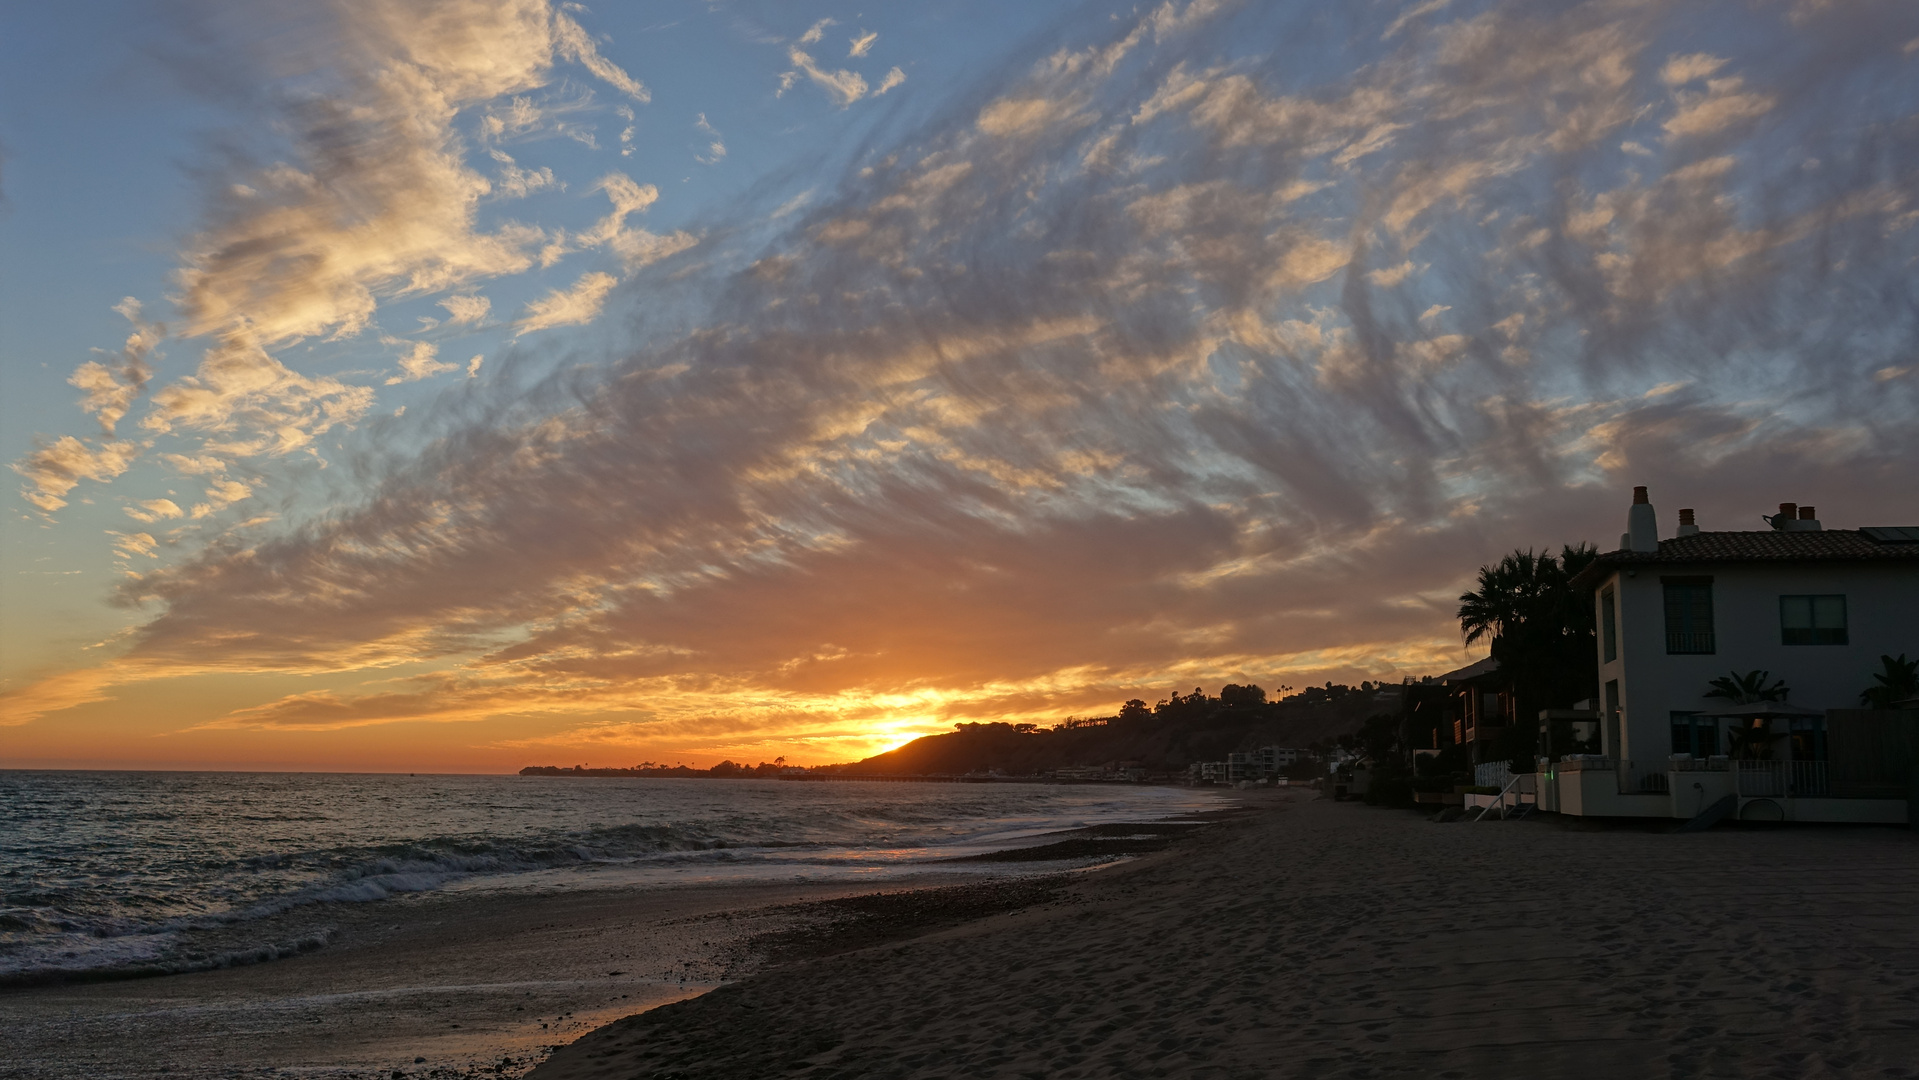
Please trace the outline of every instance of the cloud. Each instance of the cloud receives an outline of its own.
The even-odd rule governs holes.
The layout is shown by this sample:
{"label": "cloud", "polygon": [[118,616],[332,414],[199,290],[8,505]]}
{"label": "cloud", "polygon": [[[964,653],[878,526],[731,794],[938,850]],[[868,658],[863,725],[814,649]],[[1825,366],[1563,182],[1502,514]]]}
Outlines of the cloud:
{"label": "cloud", "polygon": [[449,313],[448,325],[472,325],[484,322],[491,310],[491,302],[489,298],[479,295],[454,295],[439,301],[439,305]]}
{"label": "cloud", "polygon": [[899,66],[895,66],[888,71],[880,83],[873,91],[874,96],[882,95],[903,84],[906,80],[906,76]]}
{"label": "cloud", "polygon": [[143,430],[157,435],[188,431],[220,436],[223,453],[236,456],[259,455],[281,456],[309,447],[319,436],[358,419],[374,402],[374,390],[327,376],[306,377],[290,369],[266,352],[246,331],[230,332],[206,351],[194,375],[179,379],[153,393],[153,409],[140,421]]}
{"label": "cloud", "polygon": [[602,272],[589,272],[582,275],[569,290],[551,290],[546,297],[529,303],[524,314],[514,325],[516,337],[537,331],[556,327],[587,324],[597,318],[607,296],[619,282],[617,278]]}
{"label": "cloud", "polygon": [[507,198],[522,198],[542,189],[564,187],[550,167],[529,170],[519,167],[512,157],[497,149],[490,152],[490,156],[501,165],[493,191]]}
{"label": "cloud", "polygon": [[781,84],[777,96],[783,95],[796,81],[798,76],[803,75],[822,89],[844,109],[867,94],[868,85],[862,75],[849,70],[828,71],[820,66],[810,54],[798,46],[818,41],[823,26],[831,24],[831,20],[821,20],[796,43],[788,48],[788,59],[793,69],[781,75]]}
{"label": "cloud", "polygon": [[237,481],[223,478],[216,481],[204,491],[207,501],[193,505],[190,516],[196,520],[204,519],[232,504],[252,497],[253,491],[250,485]]}
{"label": "cloud", "polygon": [[1672,137],[1696,136],[1717,132],[1738,123],[1755,119],[1770,111],[1774,104],[1774,99],[1766,94],[1743,92],[1744,83],[1741,77],[1708,80],[1706,93],[1681,92],[1675,95],[1678,108],[1662,127]]}
{"label": "cloud", "polygon": [[123,533],[109,530],[108,535],[114,538],[114,550],[121,558],[130,560],[139,557],[154,559],[159,558],[155,553],[158,543],[153,536],[145,532],[131,533]]}
{"label": "cloud", "polygon": [[542,86],[555,59],[569,57],[629,94],[637,86],[601,59],[577,23],[537,2],[488,7],[452,5],[402,11],[402,5],[362,5],[365,23],[341,43],[333,62],[345,75],[342,94],[291,106],[285,122],[296,152],[292,161],[259,167],[246,181],[257,194],[213,207],[213,223],[193,239],[183,257],[178,300],[191,335],[229,333],[240,320],[265,348],[313,335],[350,336],[366,328],[381,295],[403,296],[434,292],[528,268],[539,230],[510,224],[486,231],[476,226],[476,210],[492,186],[458,154],[457,110]]}
{"label": "cloud", "polygon": [[791,215],[812,200],[817,189],[810,188],[795,195],[779,206],[769,215],[770,219],[775,220]]}
{"label": "cloud", "polygon": [[579,63],[602,80],[638,102],[649,103],[652,97],[648,89],[617,66],[600,55],[594,42],[578,24],[563,13],[554,13],[550,18],[558,54]]}
{"label": "cloud", "polygon": [[862,30],[860,34],[850,39],[850,46],[847,54],[849,58],[863,57],[868,53],[879,35],[875,32],[871,32]]}
{"label": "cloud", "polygon": [[1396,286],[1416,272],[1417,268],[1411,260],[1406,260],[1394,266],[1369,271],[1366,275],[1367,280],[1378,286],[1388,288]]}
{"label": "cloud", "polygon": [[458,365],[437,360],[438,346],[429,342],[416,342],[400,360],[401,374],[386,379],[386,385],[394,385],[426,379],[434,375],[457,369]]}
{"label": "cloud", "polygon": [[1677,86],[1710,77],[1727,63],[1727,59],[1703,53],[1685,55],[1673,55],[1662,68],[1660,74],[1661,80],[1670,86]]}
{"label": "cloud", "polygon": [[711,137],[705,156],[696,155],[695,160],[702,164],[715,165],[726,158],[727,151],[722,135],[709,124],[704,113],[699,113],[694,127]]}
{"label": "cloud", "polygon": [[480,354],[473,357],[469,360],[466,366],[467,375],[470,378],[476,377],[484,361],[484,355]]}
{"label": "cloud", "polygon": [[123,508],[124,512],[136,520],[146,523],[151,523],[166,519],[175,519],[185,516],[185,511],[169,499],[156,499],[142,502],[137,505]]}
{"label": "cloud", "polygon": [[42,511],[50,513],[67,505],[66,497],[83,479],[106,482],[124,473],[140,454],[134,443],[127,441],[101,443],[96,450],[73,436],[63,436],[50,443],[40,443],[27,457],[9,466],[18,474],[26,478],[29,484],[23,491],[24,498]]}
{"label": "cloud", "polygon": [[119,354],[108,363],[88,361],[80,365],[69,379],[69,384],[86,392],[81,404],[82,410],[97,417],[104,435],[111,437],[133,401],[143,391],[153,374],[152,359],[158,344],[165,336],[164,325],[144,321],[140,318],[142,305],[134,297],[126,297],[113,309],[134,324],[135,329],[126,340]]}
{"label": "cloud", "polygon": [[[569,60],[636,102],[649,99],[645,87],[608,59],[574,18],[543,0],[495,4],[352,0],[302,23],[302,33],[291,36],[267,9],[198,27],[190,47],[220,54],[217,67],[233,80],[258,79],[244,98],[270,101],[272,141],[255,157],[237,137],[227,157],[209,164],[205,223],[184,244],[174,276],[177,334],[207,343],[194,373],[157,388],[140,426],[148,437],[201,438],[218,458],[316,453],[317,438],[356,421],[372,405],[373,391],[342,376],[302,374],[275,354],[300,341],[349,339],[370,329],[383,301],[470,288],[477,281],[525,272],[556,241],[542,228],[508,220],[480,223],[483,203],[563,186],[550,168],[524,169],[496,145],[485,148],[500,170],[489,180],[467,162],[462,119],[476,114],[480,141],[491,144],[545,129],[591,137],[557,117],[586,108],[591,95],[551,101],[534,93],[553,80],[555,64]],[[152,379],[155,350],[168,328],[145,320],[131,297],[117,307],[135,326],[118,355],[81,364],[69,381],[85,393],[81,403],[110,437]],[[106,479],[118,471],[81,461],[82,444],[67,437],[15,466],[32,480],[28,498],[44,510],[62,506],[75,477]],[[630,269],[692,246],[693,237],[622,229],[618,222],[592,242],[610,247]],[[422,342],[403,358],[398,383],[453,369]],[[489,313],[486,298],[461,291],[442,301],[456,325],[478,325]]]}
{"label": "cloud", "polygon": [[595,187],[606,195],[613,206],[611,211],[591,228],[551,247],[543,256],[543,262],[550,263],[569,251],[605,248],[617,255],[630,272],[697,245],[697,238],[681,229],[665,235],[626,226],[629,215],[646,212],[660,196],[655,185],[640,185],[622,173],[609,173]]}
{"label": "cloud", "polygon": [[835,19],[827,18],[822,18],[815,23],[796,40],[800,44],[813,44],[821,41],[826,28],[837,24]]}
{"label": "cloud", "polygon": [[[537,125],[542,112],[525,95],[548,82],[555,61],[572,60],[632,99],[646,101],[645,88],[603,57],[576,21],[539,0],[502,5],[377,3],[368,0],[343,8],[343,24],[289,47],[311,50],[289,62],[325,73],[328,92],[290,97],[277,122],[291,153],[269,164],[236,164],[236,178],[215,190],[206,226],[187,243],[175,281],[185,335],[213,340],[195,374],[158,390],[143,428],[158,433],[192,430],[220,434],[248,452],[280,454],[308,446],[317,435],[356,418],[371,403],[371,391],[328,376],[305,376],[285,367],[272,352],[304,338],[347,338],[367,330],[382,299],[435,293],[530,269],[545,237],[540,228],[509,222],[482,229],[477,210],[490,193],[517,197],[558,183],[549,169],[523,170],[498,149],[490,152],[504,167],[496,185],[465,164],[456,120],[462,110],[505,98],[511,104],[488,112],[481,133],[502,138]],[[79,375],[104,419],[140,380],[87,368]],[[253,43],[228,43],[230,56],[246,57]]]}

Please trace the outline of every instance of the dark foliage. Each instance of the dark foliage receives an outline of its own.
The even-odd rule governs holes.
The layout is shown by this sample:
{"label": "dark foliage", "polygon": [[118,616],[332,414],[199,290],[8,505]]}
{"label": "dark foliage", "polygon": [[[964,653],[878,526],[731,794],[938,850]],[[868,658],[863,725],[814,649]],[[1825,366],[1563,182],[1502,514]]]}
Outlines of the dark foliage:
{"label": "dark foliage", "polygon": [[1530,769],[1537,742],[1536,724],[1524,722],[1542,709],[1562,707],[1597,694],[1595,616],[1591,593],[1573,588],[1570,580],[1598,556],[1591,544],[1565,545],[1559,555],[1517,550],[1479,572],[1478,588],[1461,596],[1458,615],[1467,644],[1489,637],[1491,657],[1499,663],[1501,676],[1514,695],[1519,723],[1512,726],[1494,752],[1515,761],[1515,767]]}
{"label": "dark foliage", "polygon": [[1919,660],[1909,660],[1902,652],[1897,658],[1889,655],[1881,655],[1883,671],[1873,675],[1876,684],[1861,693],[1859,702],[1868,709],[1893,709],[1899,702],[1919,698]]}

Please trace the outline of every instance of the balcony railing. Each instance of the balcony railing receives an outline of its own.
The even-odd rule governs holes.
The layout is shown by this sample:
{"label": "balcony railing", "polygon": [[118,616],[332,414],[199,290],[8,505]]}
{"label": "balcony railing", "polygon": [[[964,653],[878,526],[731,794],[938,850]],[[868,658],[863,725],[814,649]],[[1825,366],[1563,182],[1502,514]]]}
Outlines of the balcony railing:
{"label": "balcony railing", "polygon": [[1741,797],[1759,797],[1782,798],[1831,796],[1831,789],[1827,763],[1822,761],[1779,761],[1775,760],[1745,761],[1732,762],[1738,792]]}
{"label": "balcony railing", "polygon": [[1713,631],[1667,631],[1666,636],[1666,650],[1668,654],[1714,654],[1716,650]]}
{"label": "balcony railing", "polygon": [[1723,772],[1729,770],[1731,758],[1719,755],[1698,757],[1688,754],[1673,754],[1669,760],[1669,768],[1674,771],[1704,771]]}

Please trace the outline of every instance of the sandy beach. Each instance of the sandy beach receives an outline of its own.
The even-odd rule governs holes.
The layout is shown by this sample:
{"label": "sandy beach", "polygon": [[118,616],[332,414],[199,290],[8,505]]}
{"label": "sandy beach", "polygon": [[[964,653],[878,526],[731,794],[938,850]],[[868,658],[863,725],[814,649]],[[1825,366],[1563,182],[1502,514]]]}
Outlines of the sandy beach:
{"label": "sandy beach", "polygon": [[1415,815],[1283,791],[1238,793],[1246,812],[1161,840],[1067,837],[1057,855],[1105,841],[1138,856],[1103,869],[1023,878],[936,879],[871,886],[773,885],[476,897],[452,893],[341,907],[337,939],[325,949],[272,963],[135,981],[19,989],[0,994],[0,1077],[284,1076],[323,1078],[518,1076],[565,1080],[606,1077],[1605,1076],[1738,1077],[1919,1077],[1919,838],[1891,828],[1722,829],[1694,836],[1543,820],[1435,825]]}
{"label": "sandy beach", "polygon": [[771,969],[704,995],[609,1025],[568,1046],[531,1074],[539,1080],[671,1077],[1897,1077],[1919,1075],[1919,837],[1894,828],[1731,830],[1685,835],[1620,828],[1577,828],[1557,819],[1436,825],[1410,814],[1278,792],[1251,800],[1256,812],[1167,852],[1085,878],[1046,904],[908,942]]}

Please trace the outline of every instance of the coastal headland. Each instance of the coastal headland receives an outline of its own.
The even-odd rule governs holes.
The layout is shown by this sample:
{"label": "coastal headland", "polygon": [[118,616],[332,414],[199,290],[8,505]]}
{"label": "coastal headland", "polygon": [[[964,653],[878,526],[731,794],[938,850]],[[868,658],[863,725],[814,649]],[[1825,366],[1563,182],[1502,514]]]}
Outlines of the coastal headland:
{"label": "coastal headland", "polygon": [[1898,1077],[1919,1075],[1919,925],[1910,904],[1919,886],[1919,840],[1907,830],[1869,827],[1727,830],[1691,835],[1540,820],[1437,825],[1408,814],[1283,791],[1250,795],[1255,812],[1158,855],[1078,880],[1047,902],[908,941],[775,967],[704,995],[614,1022],[563,1048],[530,1074],[538,1080],[643,1077],[1447,1077]]}

